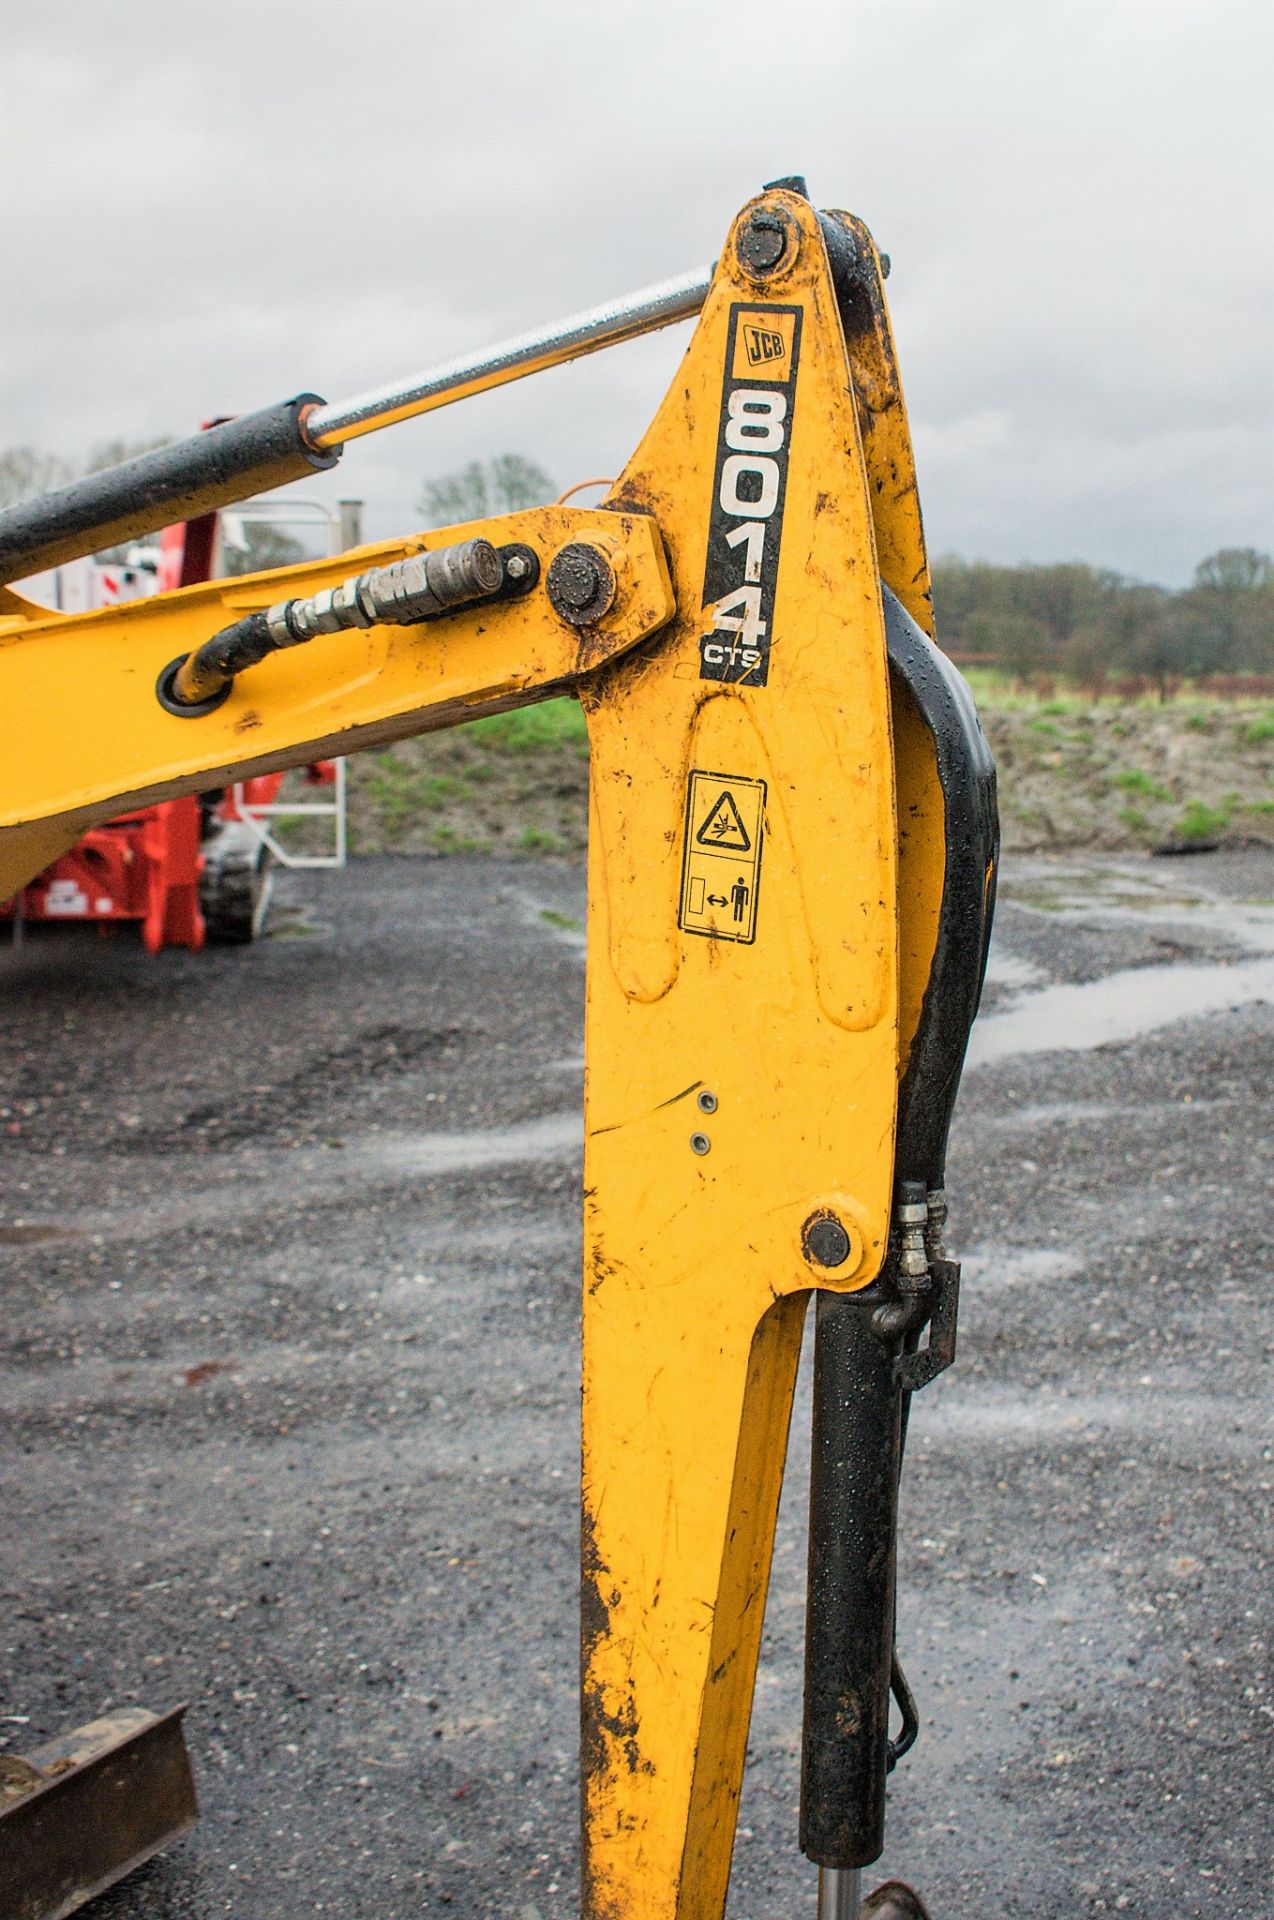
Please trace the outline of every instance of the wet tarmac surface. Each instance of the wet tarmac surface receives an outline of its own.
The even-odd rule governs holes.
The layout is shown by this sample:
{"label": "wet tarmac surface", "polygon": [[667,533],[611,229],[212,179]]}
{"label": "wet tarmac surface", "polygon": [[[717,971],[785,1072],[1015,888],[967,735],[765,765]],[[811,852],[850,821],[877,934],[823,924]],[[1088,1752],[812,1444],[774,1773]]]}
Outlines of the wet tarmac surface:
{"label": "wet tarmac surface", "polygon": [[[161,955],[58,928],[3,957],[0,1239],[1,1748],[19,1751],[113,1706],[192,1701],[188,1728],[205,1818],[197,1835],[98,1903],[100,1920],[441,1913],[564,1920],[576,1902],[575,1667],[578,1223],[584,879],[568,865],[382,858],[282,882],[270,938],[251,952]],[[1007,872],[991,982],[953,1135],[951,1243],[967,1260],[958,1365],[916,1400],[904,1489],[899,1644],[925,1727],[892,1785],[886,1871],[914,1880],[938,1919],[1126,1913],[1156,1920],[1274,1917],[1274,1684],[1271,1679],[1274,1306],[1269,1283],[1269,1109],[1274,1080],[1274,852],[1256,849],[1169,862],[1021,862]],[[796,1853],[807,1389],[802,1383],[780,1528],[730,1906],[731,1920],[811,1915],[815,1875]]]}

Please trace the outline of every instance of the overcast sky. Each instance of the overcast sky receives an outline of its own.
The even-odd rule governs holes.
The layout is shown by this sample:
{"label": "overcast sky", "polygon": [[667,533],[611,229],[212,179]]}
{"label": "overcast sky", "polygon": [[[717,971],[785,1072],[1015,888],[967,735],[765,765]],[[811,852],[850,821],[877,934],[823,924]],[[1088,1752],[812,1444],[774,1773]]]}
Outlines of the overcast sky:
{"label": "overcast sky", "polygon": [[[817,204],[854,209],[894,258],[890,290],[932,550],[1011,562],[1080,558],[1174,585],[1218,545],[1274,546],[1273,8],[1268,0],[633,0],[473,0],[462,6],[431,0],[0,0],[5,257],[0,314],[0,446],[28,442],[75,457],[103,438],[183,431],[211,413],[244,411],[310,387],[332,400],[714,258],[737,207],[769,177],[804,171]],[[375,538],[412,526],[421,478],[508,449],[535,456],[560,482],[619,470],[659,401],[687,336],[678,328],[353,444],[326,491],[364,496]]]}

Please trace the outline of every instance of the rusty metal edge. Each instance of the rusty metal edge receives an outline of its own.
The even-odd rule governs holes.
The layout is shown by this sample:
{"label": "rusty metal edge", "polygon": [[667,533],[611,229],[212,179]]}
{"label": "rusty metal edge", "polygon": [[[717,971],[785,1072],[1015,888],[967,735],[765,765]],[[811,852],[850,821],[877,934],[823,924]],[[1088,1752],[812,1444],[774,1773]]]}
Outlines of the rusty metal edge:
{"label": "rusty metal edge", "polygon": [[[72,1782],[82,1786],[88,1777],[140,1747],[166,1747],[170,1736],[175,1735],[175,1752],[180,1754],[178,1768],[186,1809],[152,1839],[87,1882],[78,1883],[73,1893],[48,1906],[0,1905],[0,1920],[64,1920],[191,1831],[198,1822],[199,1815],[193,1777],[181,1725],[189,1703],[183,1702],[38,1787],[0,1812],[0,1838],[34,1818]],[[0,1901],[6,1897],[0,1884]]]}

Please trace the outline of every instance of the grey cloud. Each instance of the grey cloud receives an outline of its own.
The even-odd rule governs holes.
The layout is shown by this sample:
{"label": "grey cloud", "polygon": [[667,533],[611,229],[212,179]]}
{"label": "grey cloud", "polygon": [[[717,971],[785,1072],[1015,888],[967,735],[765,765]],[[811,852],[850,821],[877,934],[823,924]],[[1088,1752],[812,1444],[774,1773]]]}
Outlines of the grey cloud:
{"label": "grey cloud", "polygon": [[[1272,15],[1260,0],[1076,0],[1042,9],[996,0],[701,5],[665,0],[454,6],[306,0],[30,5],[9,3],[5,13],[6,294],[0,325],[0,438],[74,452],[107,435],[178,429],[312,385],[333,398],[712,257],[738,204],[766,177],[804,167],[817,199],[861,211],[897,262],[891,288],[933,546],[1003,558],[1080,556],[1173,582],[1220,541],[1271,543],[1272,273],[1268,72]],[[669,334],[351,447],[328,491],[365,492],[373,532],[409,524],[421,475],[512,446],[526,449],[567,480],[620,465],[658,402],[681,347]]]}

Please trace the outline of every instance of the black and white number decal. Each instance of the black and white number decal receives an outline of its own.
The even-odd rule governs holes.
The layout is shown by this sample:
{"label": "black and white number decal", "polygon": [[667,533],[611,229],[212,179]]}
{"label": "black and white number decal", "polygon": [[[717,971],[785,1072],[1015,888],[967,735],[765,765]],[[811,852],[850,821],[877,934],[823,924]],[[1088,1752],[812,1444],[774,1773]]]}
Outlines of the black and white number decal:
{"label": "black and white number decal", "polygon": [[[762,688],[768,679],[790,434],[796,379],[801,315],[799,309],[769,309],[764,316],[744,306],[732,310],[703,592],[704,631],[700,640],[701,678]],[[781,331],[763,331],[754,323],[770,314]]]}

